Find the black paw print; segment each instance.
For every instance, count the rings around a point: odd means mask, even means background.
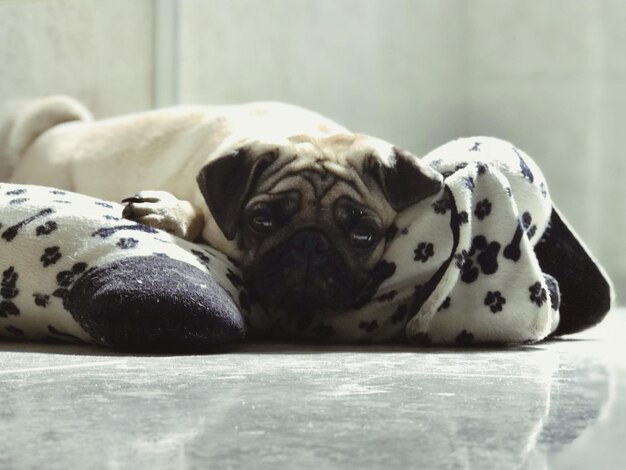
[[[19,289],[17,289],[17,281],[19,276],[14,267],[12,266],[2,272],[2,280],[0,286],[0,295],[2,299],[0,302],[0,317],[16,316],[20,314],[20,311],[17,306],[10,300],[14,298],[19,294]]]
[[[445,310],[449,308],[451,304],[451,300],[450,297],[446,297],[445,299],[439,307],[437,311]]]
[[[502,295],[500,291],[488,291],[488,292],[484,300],[485,305],[489,306],[492,313],[496,313],[503,310],[503,306],[506,302],[506,299]]]
[[[95,204],[102,207],[106,208],[110,208],[111,210],[114,206],[112,204],[102,201],[95,201],[94,204]]]
[[[123,249],[128,249],[135,248],[139,242],[138,240],[131,237],[127,237],[129,238],[120,238],[116,245],[120,248]]]
[[[17,296],[20,290],[16,288],[17,282],[19,276],[14,267],[12,266],[2,272],[2,278],[0,290],[0,295],[5,299],[11,299]]]
[[[379,327],[377,320],[372,320],[371,322],[361,321],[359,324],[359,328],[364,330],[369,333],[373,331]]]
[[[191,252],[200,262],[200,263],[208,269],[209,268],[210,258],[203,252],[199,250],[192,249]]]
[[[52,294],[55,297],[62,298],[65,307],[65,302],[69,294],[69,288],[75,281],[77,276],[85,271],[87,267],[87,264],[83,262],[80,262],[73,265],[70,270],[66,270],[62,271],[57,274],[56,279],[58,287]]]
[[[469,256],[469,254],[467,250],[463,250],[459,253],[454,254],[455,263],[456,267],[460,269],[462,269],[464,266]]]
[[[420,261],[424,263],[434,255],[434,247],[432,243],[423,242],[418,244],[417,248],[414,251],[415,256],[414,257],[414,261]]]
[[[475,209],[474,213],[479,220],[483,220],[485,217],[489,216],[491,212],[492,206],[491,202],[487,199],[483,199],[483,200],[478,202]]]
[[[475,188],[475,183],[473,177],[469,176],[469,177],[464,178],[464,183],[467,189],[471,192],[473,192]]]
[[[475,142],[473,146],[473,147],[470,148],[469,151],[475,151],[473,152],[480,151],[480,147],[481,143],[479,142]]]
[[[547,294],[546,289],[542,287],[539,281],[529,287],[530,297],[531,302],[535,303],[539,307],[543,305],[547,300]]]
[[[33,293],[34,303],[38,306],[46,308],[48,304],[50,299],[50,296],[46,294],[37,293]]]
[[[20,195],[26,193],[26,189],[22,188],[18,189],[12,190],[6,192],[5,194],[8,195]]]
[[[460,346],[468,346],[473,341],[474,337],[474,335],[466,330],[462,330],[460,334],[455,338],[455,343]]]
[[[21,204],[28,201],[30,199],[26,198],[14,198],[16,199],[11,199],[8,204],[15,205]]]
[[[469,216],[467,212],[466,211],[462,211],[458,213],[456,217],[457,225],[460,225],[468,223],[469,219]]]
[[[497,259],[501,245],[497,242],[488,242],[484,236],[479,235],[474,238],[470,251],[461,268],[462,273],[460,278],[466,283],[470,283],[475,281],[481,272],[486,275],[494,274],[498,269],[498,264]],[[477,267],[473,262],[476,261]]]
[[[486,172],[488,168],[488,165],[484,163],[480,162],[479,161],[477,166],[478,172],[479,175],[484,175]]]
[[[0,318],[5,318],[9,316],[15,316],[20,314],[18,307],[14,303],[10,301],[2,300],[0,303]]]
[[[47,235],[48,235],[56,230],[57,230],[58,226],[56,222],[52,221],[48,221],[42,225],[38,226],[36,229],[36,236]]]
[[[61,190],[55,189],[51,190],[50,193],[57,195],[65,195],[66,193],[66,192]]]
[[[62,256],[60,252],[60,246],[53,246],[51,247],[45,248],[44,252],[40,258],[40,260],[45,268],[49,266],[56,263]]]
[[[448,212],[447,211],[451,209],[451,202],[448,198],[444,198],[439,200],[432,203],[432,207],[433,207],[435,213],[444,215]]]

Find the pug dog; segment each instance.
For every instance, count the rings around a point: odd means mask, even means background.
[[[81,103],[66,97],[52,97],[24,107],[5,127],[4,158],[13,164],[12,182],[52,186],[111,200],[123,200],[126,204],[123,217],[164,230],[188,240],[202,239],[240,264],[247,289],[266,307],[307,310],[350,308],[365,288],[387,242],[386,233],[400,211],[442,190],[442,176],[415,156],[375,137],[351,132],[319,114],[289,104],[267,102],[232,106],[184,106],[95,121]]]

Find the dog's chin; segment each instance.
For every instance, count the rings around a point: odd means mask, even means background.
[[[355,303],[358,293],[362,290],[364,282],[359,280],[359,275],[351,272],[342,257],[336,253],[321,263],[303,263],[299,260],[290,259],[289,253],[277,250],[263,257],[256,265],[246,272],[244,279],[247,288],[254,297],[263,305],[268,308],[298,312],[331,311],[349,308]]]

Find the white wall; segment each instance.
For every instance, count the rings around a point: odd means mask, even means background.
[[[413,1],[409,0],[333,0],[319,1],[293,0],[183,0],[180,4],[180,100],[184,102],[226,103],[265,99],[288,101],[315,109],[357,130],[387,138],[398,145],[424,151],[462,132],[463,116],[459,111],[464,91],[458,80],[463,75],[464,37],[463,10],[455,9],[456,0]]]
[[[152,107],[153,38],[152,23],[152,0],[21,0],[0,3],[0,104],[15,98],[29,98],[55,93],[66,93],[81,99],[99,116],[107,116]]]

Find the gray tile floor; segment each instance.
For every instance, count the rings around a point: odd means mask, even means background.
[[[242,345],[225,354],[198,356],[128,356],[83,347],[0,342],[0,468],[101,468],[105,469],[222,468],[329,468],[618,469],[626,469],[626,310],[612,312],[604,324],[589,332],[563,340],[508,350],[430,350],[401,347],[307,346],[284,344]]]

